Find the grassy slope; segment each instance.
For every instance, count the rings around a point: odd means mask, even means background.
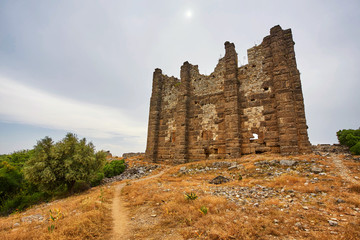
[[[360,213],[355,209],[360,207],[360,187],[342,179],[330,158],[311,155],[284,157],[276,155],[249,155],[233,161],[239,163],[239,168],[228,170],[227,167],[201,172],[193,171],[182,173],[178,170],[185,165],[187,169],[203,169],[207,166],[211,168],[214,161],[197,162],[173,167],[160,177],[140,182],[128,182],[122,192],[124,204],[128,208],[129,223],[132,239],[296,239],[360,239]],[[110,239],[112,223],[110,206],[116,184],[95,188],[82,194],[47,204],[36,206],[23,213],[14,214],[5,218],[0,218],[0,235],[4,239]],[[55,229],[52,233],[48,231],[49,221],[26,223],[21,221],[22,217],[40,213],[48,219],[50,209],[60,209],[64,217],[57,221]],[[257,161],[268,160],[295,159],[300,163],[292,167],[261,165],[254,165]],[[360,176],[360,163],[340,156],[350,171],[351,177]],[[207,182],[220,174],[234,180],[218,186]],[[308,170],[313,164],[324,169],[326,175],[313,174]],[[198,199],[191,201],[185,199],[184,193],[194,192],[198,195]],[[227,196],[214,196],[215,192],[227,192],[233,193]],[[337,219],[338,226],[330,226],[328,220]],[[205,215],[199,210],[203,205],[209,210]],[[267,197],[260,195],[265,192],[274,194]],[[14,227],[14,223],[20,223],[20,227]],[[244,179],[237,180],[240,173]],[[266,187],[266,191],[258,190]],[[339,203],[338,199],[345,201]]]
[[[346,182],[340,177],[330,158],[313,155],[285,157],[274,155],[249,155],[235,161],[240,164],[239,169],[229,170],[225,168],[203,172],[190,171],[183,174],[179,169],[185,166],[192,169],[202,169],[206,166],[211,167],[212,161],[192,163],[175,167],[158,179],[133,184],[124,188],[123,194],[132,217],[132,223],[134,227],[132,239],[327,239],[360,239],[360,213],[353,208],[360,208],[360,187]],[[295,159],[300,163],[293,167],[260,165],[253,165],[256,161],[275,159]],[[351,168],[351,174],[359,177],[360,169],[360,162],[343,159],[344,163]],[[234,180],[227,183],[215,186],[207,182],[218,175],[222,175]],[[322,167],[327,175],[311,174],[310,167],[314,165]],[[184,193],[194,192],[198,195],[198,199],[191,201],[185,200]],[[227,196],[213,196],[215,191],[220,192],[227,191],[232,193]],[[207,207],[209,212],[205,215],[198,210],[203,206]],[[330,226],[328,220],[335,219],[339,226]],[[260,194],[269,192],[274,193],[269,198]],[[264,187],[268,189],[259,194],[258,190]],[[283,172],[278,176],[268,173]],[[243,180],[238,180],[239,173],[243,176]],[[337,203],[338,198],[345,202]]]
[[[46,203],[39,205],[33,207],[24,212],[12,214],[8,217],[4,217],[0,218],[0,235],[2,240],[13,239],[34,239],[38,240],[45,239],[108,239],[112,224],[110,208],[110,204],[112,199],[112,186],[107,187],[97,187],[90,190],[85,193],[69,197],[65,199],[59,200],[46,204]],[[58,220],[54,222],[48,220],[50,216],[50,210],[60,210],[62,217]],[[22,221],[24,217],[36,215],[40,214],[44,217],[44,221],[35,221],[30,222]],[[52,223],[55,227],[52,233],[47,229]],[[21,225],[16,227],[17,223]]]

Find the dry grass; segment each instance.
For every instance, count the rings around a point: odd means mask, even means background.
[[[352,185],[349,189],[350,191],[356,193],[360,193],[360,185]]]
[[[359,213],[353,210],[359,205],[359,194],[357,186],[351,186],[339,177],[335,166],[328,158],[314,155],[290,156],[284,157],[277,155],[266,154],[268,155],[249,155],[233,161],[241,164],[243,168],[227,172],[227,168],[216,171],[182,174],[178,170],[185,165],[187,169],[211,166],[214,161],[205,161],[186,164],[174,167],[160,178],[145,182],[135,183],[127,186],[122,190],[132,217],[133,233],[132,239],[148,239],[148,235],[155,239],[327,239],[355,239],[358,235],[358,226],[351,223],[358,221]],[[258,206],[254,205],[250,196],[245,204],[233,202],[222,196],[212,196],[212,190],[215,186],[207,182],[217,175],[222,175],[235,180],[221,185],[222,188],[232,189],[239,187],[246,187],[251,188],[260,185],[265,186],[279,192],[278,196],[261,200]],[[303,162],[280,176],[274,176],[268,179],[268,170],[254,165],[258,161],[270,160],[295,159]],[[315,175],[308,170],[312,163],[318,165],[325,169],[326,175]],[[199,197],[193,201],[186,200],[184,193],[195,192]],[[328,222],[332,217],[338,219],[339,225],[335,227],[331,227]],[[245,177],[240,182],[234,179],[233,175],[241,174]],[[207,207],[208,213],[204,214],[199,210],[203,206]],[[344,202],[336,202],[340,197]],[[295,191],[292,195],[287,190]],[[318,178],[315,182],[311,182],[314,178]],[[283,171],[287,170],[283,167]]]
[[[240,167],[229,171],[227,167],[205,172],[197,171],[182,173],[179,168],[193,169],[213,166],[215,160],[190,163],[172,167],[159,177],[138,182],[128,181],[122,192],[122,200],[128,211],[131,239],[236,239],[360,239],[360,211],[360,189],[359,185],[351,184],[342,178],[330,158],[315,155],[283,156],[271,154],[248,155],[238,159],[225,161],[237,162]],[[0,235],[7,239],[110,239],[111,227],[111,217],[109,210],[113,189],[112,185],[110,188],[103,187],[104,204],[99,204],[100,188],[95,188],[84,194],[55,202],[48,206],[44,205],[27,211],[26,215],[16,214],[9,217],[0,219]],[[56,225],[55,229],[51,234],[47,229],[49,222],[36,222],[29,224],[20,222],[21,217],[39,213],[47,217],[49,216],[49,210],[59,208],[65,215]],[[275,194],[268,198],[245,194],[242,201],[237,201],[235,196],[215,195],[215,191],[221,189],[235,192],[245,188],[247,192],[264,188]],[[300,164],[290,167],[282,166],[254,165],[260,161],[269,161],[273,160],[290,159],[297,160]],[[219,185],[213,185],[208,182],[219,174],[229,178],[233,181]],[[359,176],[360,162],[350,162],[353,176]],[[308,169],[314,165],[322,167],[326,174],[314,174]],[[137,158],[127,160],[131,166],[149,164]],[[195,192],[198,198],[192,201],[186,199],[185,193]],[[336,218],[339,226],[330,226],[328,220]],[[17,221],[22,225],[17,228],[13,226]],[[207,208],[207,213],[201,211],[202,206]],[[236,177],[240,174],[244,177],[241,181]],[[281,174],[271,174],[278,171]]]
[[[60,200],[55,201],[51,203],[39,205],[22,213],[17,213],[10,216],[0,218],[0,233],[1,239],[7,240],[34,239],[38,240],[45,239],[103,239],[108,239],[109,234],[111,227],[111,221],[109,205],[112,199],[112,188],[110,187],[97,187],[79,195]],[[30,216],[36,214],[40,214],[44,217],[43,221],[22,222],[22,217]],[[62,217],[58,220],[54,222],[49,221],[50,214],[50,210],[54,211],[57,209],[62,213]],[[52,231],[47,228],[54,224],[54,230]],[[21,225],[16,227],[17,223]]]

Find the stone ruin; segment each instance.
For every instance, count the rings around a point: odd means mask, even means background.
[[[206,75],[200,74],[197,66],[186,62],[181,66],[180,79],[162,74],[161,69],[155,69],[150,104],[147,144],[145,158],[151,161],[182,163],[196,160],[237,158],[244,154],[271,152],[285,154],[295,154],[311,152],[311,145],[308,138],[302,91],[299,72],[297,68],[291,29],[283,30],[279,25],[270,29],[270,35],[265,37],[260,45],[248,49],[248,64],[239,67],[237,54],[233,43],[225,42],[225,56],[220,59],[213,73]]]

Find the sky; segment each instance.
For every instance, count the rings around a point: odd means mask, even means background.
[[[125,152],[144,152],[146,147],[147,127],[153,70],[160,67],[166,75],[179,77],[181,64],[186,61],[199,66],[200,72],[208,75],[212,73],[220,57],[224,56],[224,41],[234,42],[240,64],[247,64],[247,49],[260,44],[273,26],[279,25],[284,29],[292,28],[297,63],[301,76],[309,138],[312,144],[337,143],[336,132],[341,129],[360,128],[360,46],[360,1],[308,0],[299,1],[283,0],[258,0],[252,1],[230,0],[226,1],[214,0],[185,1],[179,0],[126,1],[122,0],[76,0],[49,1],[45,0],[0,0],[0,155],[24,149],[30,149],[45,136],[51,137],[55,142],[64,138],[67,132],[76,133],[80,139],[84,137],[95,145],[97,150],[107,150],[118,156]]]

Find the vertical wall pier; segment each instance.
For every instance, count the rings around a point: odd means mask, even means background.
[[[175,154],[175,158],[178,162],[182,162],[184,163],[189,161],[189,120],[190,98],[191,100],[190,91],[191,80],[190,75],[191,66],[188,61],[184,63],[181,67],[180,77],[181,79],[180,92],[177,99],[178,100],[176,108],[176,112],[177,118],[176,116],[177,125],[176,123],[177,134],[176,138],[177,140],[177,144]]]
[[[225,109],[225,124],[226,134],[225,132],[226,140],[226,158],[235,158],[240,157],[241,153],[240,144],[240,123],[239,100],[239,83],[237,79],[238,72],[238,64],[237,59],[238,59],[234,43],[225,42],[225,65],[224,88],[224,93],[225,101],[224,105]]]
[[[292,38],[292,34],[290,29],[286,30],[282,30],[280,26],[275,26],[270,31],[270,44],[273,62],[273,83],[275,91],[275,97],[277,105],[277,117],[279,133],[279,138],[280,152],[284,154],[298,154],[310,146],[307,135],[306,127],[306,123],[303,103],[299,105],[299,101],[303,101],[299,72],[296,65],[294,49],[294,42]]]
[[[147,141],[146,156],[150,161],[156,162],[158,157],[159,135],[161,106],[162,104],[162,95],[163,81],[163,77],[161,69],[155,69],[153,74],[153,78],[152,95],[150,101],[149,121],[148,124],[148,134]]]

